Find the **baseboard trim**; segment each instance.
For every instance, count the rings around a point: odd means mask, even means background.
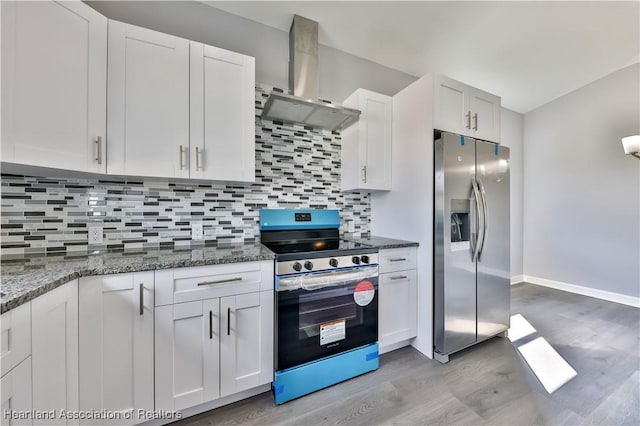
[[[406,346],[410,346],[412,338],[409,339],[406,339],[399,342],[398,342],[384,346],[384,347],[380,346],[379,349],[379,355],[393,351],[401,348]]]
[[[638,308],[640,308],[640,298],[632,296],[581,286],[558,281],[551,280],[527,275],[523,275],[523,281],[533,284],[587,296],[622,304]]]
[[[524,280],[524,275],[517,275],[512,277],[511,278],[511,285],[512,285],[523,282]]]

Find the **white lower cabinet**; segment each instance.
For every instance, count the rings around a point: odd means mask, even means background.
[[[259,292],[227,297],[220,299],[221,313],[223,317],[220,350],[221,379],[220,392],[221,396],[226,396],[252,388],[273,381],[273,339],[274,295],[272,291]]]
[[[384,352],[395,349],[394,345],[399,345],[417,336],[417,275],[415,267],[416,253],[416,247],[407,247],[395,249],[380,250],[380,269],[379,290],[380,294],[379,301],[379,337],[380,351]],[[398,269],[408,266],[412,269]]]
[[[31,354],[31,303],[28,302],[2,315],[0,320],[1,334],[1,347],[0,376],[3,376],[25,359]]]
[[[11,425],[32,425],[32,419],[20,419],[20,413],[30,411],[32,407],[31,362],[31,303],[28,302],[2,315],[0,320],[1,334],[1,365],[0,394],[1,404],[0,423]]]
[[[139,410],[153,412],[154,405],[154,272],[146,272],[119,274],[81,278],[79,288],[79,366],[80,393],[79,404],[82,411],[104,411],[116,413],[119,418],[94,420],[83,419],[83,424],[108,424],[129,425],[146,421],[146,416],[139,416]]]
[[[156,323],[155,340],[156,366],[155,373],[156,409],[178,410],[199,404],[219,397],[219,372],[220,320],[219,299],[183,303],[155,308]]]
[[[271,382],[273,378],[273,261],[266,261],[156,271],[157,299],[155,312],[155,410],[179,410],[227,396]],[[191,300],[180,303],[171,303],[176,299]]]
[[[31,303],[32,311],[32,353],[31,357],[32,371],[32,394],[33,410],[38,411],[49,411],[54,410],[57,414],[55,418],[46,420],[46,424],[79,424],[78,420],[62,417],[62,410],[69,412],[74,412],[78,410],[78,280],[76,279],[34,299]]]
[[[6,374],[0,380],[0,390],[2,425],[33,425],[32,418],[23,419],[19,418],[21,413],[30,412],[32,408],[31,363],[31,357],[28,357]]]
[[[264,291],[220,298],[156,307],[156,409],[179,410],[262,385],[272,380],[273,320],[273,291]]]

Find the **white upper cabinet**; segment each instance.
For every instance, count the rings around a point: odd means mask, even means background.
[[[26,1],[1,2],[2,12],[2,162],[104,174],[242,182],[255,182],[255,58],[139,27],[107,19],[82,2]]]
[[[500,142],[500,115],[501,101],[500,97],[491,94],[475,88],[469,88],[469,109],[472,115],[471,125],[474,137],[480,139],[495,142]]]
[[[501,102],[499,97],[464,84],[457,81],[437,74],[434,78],[434,128],[480,139],[496,142],[500,142],[500,114]]]
[[[64,2],[42,1],[36,2],[2,1],[2,107],[2,161],[37,166],[100,173],[105,173],[106,82],[107,58],[107,19],[82,2]]]
[[[344,106],[361,110],[362,112],[358,122],[345,129],[341,135],[342,139],[341,160],[342,171],[341,176],[341,186],[343,191],[378,191],[391,190],[392,106],[392,98],[388,96],[363,89],[358,89],[343,102]]]
[[[445,130],[459,134],[467,135],[470,128],[470,116],[468,113],[468,99],[467,86],[457,81],[441,76],[434,77],[434,128],[441,130]]]
[[[189,177],[189,40],[110,20],[109,26],[108,103],[108,174],[158,177]]]
[[[255,182],[255,58],[192,41],[190,41],[190,178],[247,182]]]

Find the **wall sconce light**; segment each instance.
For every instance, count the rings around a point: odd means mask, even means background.
[[[633,135],[626,137],[622,138],[622,142],[625,154],[634,156],[640,160],[640,135]]]

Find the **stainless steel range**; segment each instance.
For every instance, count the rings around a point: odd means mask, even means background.
[[[276,254],[275,280],[276,292],[276,361],[273,388],[276,405],[378,368],[377,332],[378,328],[378,249],[339,239],[339,215],[337,210],[277,210],[265,209],[260,212],[261,242]]]

